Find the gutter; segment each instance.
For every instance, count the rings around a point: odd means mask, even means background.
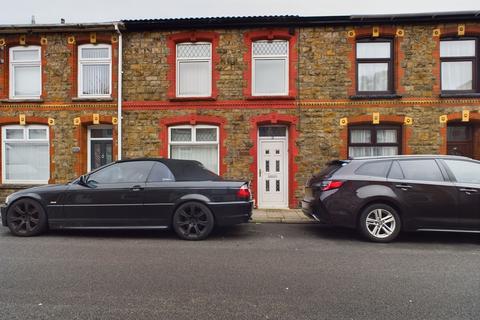
[[[118,26],[118,23],[114,23],[114,28],[118,35],[118,51],[117,86],[118,91],[117,96],[117,160],[122,160],[122,105],[123,99],[122,95],[123,71],[123,43],[122,34]]]

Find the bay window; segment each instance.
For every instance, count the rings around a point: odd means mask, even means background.
[[[441,86],[442,92],[475,92],[477,88],[476,77],[479,73],[476,71],[477,65],[477,40],[473,39],[457,40],[459,39],[454,39],[450,40],[441,40],[440,45],[441,73]]]
[[[14,125],[2,127],[2,171],[3,183],[14,183],[43,184],[48,183],[50,174],[49,170],[50,166],[49,143],[49,131],[48,126],[38,125],[30,125],[26,126]]]
[[[202,163],[209,170],[218,174],[219,172],[219,131],[217,126],[203,125],[198,125],[194,126],[188,125],[184,125],[178,126],[169,127],[169,157],[176,159],[196,160]]]
[[[185,43],[178,43],[176,46],[176,97],[209,97],[212,93],[212,49],[211,43],[205,42]]]
[[[348,156],[351,157],[378,156],[386,156],[401,154],[400,145],[400,135],[401,131],[400,127],[394,126],[375,126],[353,126],[349,128],[348,147]]]
[[[288,95],[288,89],[289,85],[288,81],[289,50],[288,52],[289,43],[285,40],[260,40],[252,43],[252,96],[273,96]]]
[[[78,97],[110,97],[111,93],[111,73],[112,63],[111,46],[106,44],[89,44],[79,46],[78,59]]]
[[[356,47],[357,82],[357,92],[360,94],[387,94],[393,92],[393,72],[392,41],[388,40],[362,40],[357,42]]]
[[[41,48],[38,46],[24,46],[20,47],[14,47],[10,48],[9,62],[10,77],[9,75],[10,87],[10,99],[39,99],[41,95],[41,89],[42,85],[41,78]]]

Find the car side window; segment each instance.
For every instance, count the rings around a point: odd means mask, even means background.
[[[398,161],[394,161],[391,167],[388,177],[390,179],[404,179],[404,175]]]
[[[437,181],[444,181],[444,178],[438,165],[435,160],[431,159],[419,159],[417,160],[403,160],[399,161],[400,166],[403,172],[405,179],[410,180]]]
[[[462,183],[467,183],[480,184],[480,164],[468,161],[456,160],[443,160],[448,166],[452,172],[455,177],[456,181]]]
[[[164,182],[175,181],[174,175],[172,173],[168,167],[164,164],[160,162],[156,162],[153,167],[151,171],[147,180],[147,182]]]
[[[385,178],[386,176],[391,163],[391,161],[377,161],[373,162],[369,162],[362,165],[355,171],[355,174],[360,175],[376,177],[381,177]]]
[[[153,165],[153,161],[133,161],[129,162],[125,162],[117,163],[99,170],[89,175],[87,183],[91,184],[103,184],[126,183],[145,183],[147,179],[149,173]]]

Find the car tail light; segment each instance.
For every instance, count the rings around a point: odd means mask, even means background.
[[[339,188],[343,185],[344,181],[334,180],[330,180],[332,181],[323,181],[321,188],[322,191],[326,191],[334,189],[338,189]]]
[[[237,193],[237,196],[242,199],[250,199],[251,195],[250,189],[248,188],[247,184],[243,184],[245,185],[241,186]]]

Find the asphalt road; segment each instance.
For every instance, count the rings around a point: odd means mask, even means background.
[[[56,231],[36,238],[20,238],[12,236],[6,228],[0,228],[0,319],[282,319],[480,319],[480,235],[427,233],[406,234],[393,244],[376,244],[362,241],[355,232],[316,225],[249,224],[219,230],[208,240],[201,242],[180,241],[169,231]]]

